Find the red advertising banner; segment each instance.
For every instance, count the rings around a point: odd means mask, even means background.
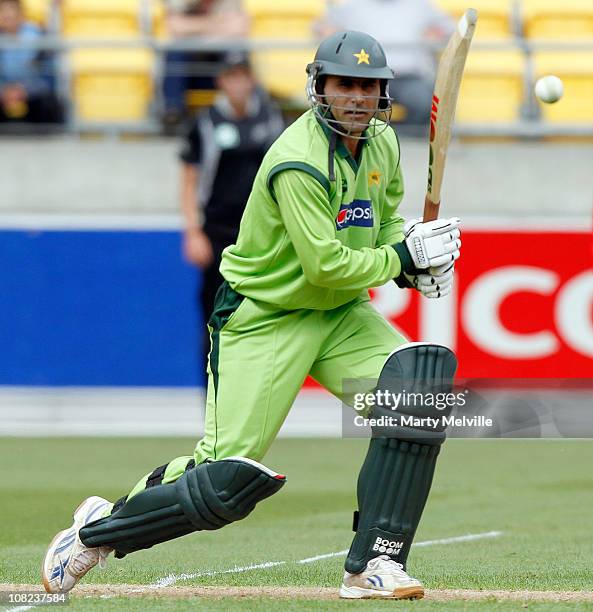
[[[488,231],[464,230],[462,236],[462,255],[456,267],[455,293],[437,301],[423,298],[414,290],[400,290],[392,282],[371,292],[374,305],[411,340],[422,340],[442,343],[456,351],[459,363],[458,377],[466,378],[593,378],[593,260],[591,248],[592,238],[590,231]]]

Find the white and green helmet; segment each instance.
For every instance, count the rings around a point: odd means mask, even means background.
[[[376,136],[388,127],[391,115],[392,101],[389,95],[388,81],[394,78],[394,71],[388,66],[384,50],[376,39],[366,33],[355,31],[340,31],[323,40],[318,48],[313,62],[307,65],[306,69],[308,76],[306,90],[309,103],[320,121],[333,131],[341,135],[362,139],[367,139]],[[328,75],[358,78],[380,79],[380,96],[371,96],[376,102],[374,114],[368,128],[361,135],[353,135],[362,127],[366,128],[367,124],[347,123],[339,122],[332,116],[332,107],[339,108],[334,104],[326,102],[323,92],[323,77]]]

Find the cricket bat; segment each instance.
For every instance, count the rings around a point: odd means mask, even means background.
[[[432,102],[430,121],[429,152],[428,182],[423,217],[424,223],[438,218],[441,195],[441,189],[448,146],[450,139],[458,95],[466,59],[477,22],[477,11],[470,8],[464,13],[441,56],[437,72]]]

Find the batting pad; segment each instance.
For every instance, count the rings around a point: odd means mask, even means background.
[[[80,540],[88,547],[106,546],[114,549],[118,557],[200,530],[214,530],[244,518],[252,511],[258,502],[276,493],[285,484],[285,477],[252,460],[239,457],[232,457],[218,461],[203,463],[187,471],[174,483],[162,484],[145,489],[128,500],[121,508],[111,515],[85,525],[80,531]]]
[[[354,529],[356,533],[345,563],[346,570],[351,573],[361,573],[369,560],[380,555],[385,555],[404,566],[429,493],[440,448],[445,438],[444,428],[428,429],[399,425],[390,432],[391,437],[381,436],[372,439],[359,476],[357,492],[359,511],[355,512]],[[450,390],[457,365],[454,353],[440,345],[418,343],[403,346],[389,357],[383,368],[377,388],[395,393],[405,391]],[[434,414],[434,407],[406,405],[405,414],[423,418]],[[440,412],[451,413],[450,407]],[[382,414],[380,409],[372,415]]]

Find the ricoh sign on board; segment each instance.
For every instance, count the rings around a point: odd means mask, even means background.
[[[16,228],[0,230],[1,267],[0,324],[0,386],[153,386],[190,387],[205,384],[204,370],[198,362],[201,321],[194,298],[200,272],[182,262],[179,229],[72,229],[65,230]],[[392,282],[372,292],[375,306],[411,340],[425,340],[443,343],[455,350],[459,361],[459,378],[593,378],[593,264],[591,227],[576,231],[547,231],[471,228],[465,222],[462,236],[463,244],[453,295],[439,300],[423,299],[415,290],[401,290]]]

